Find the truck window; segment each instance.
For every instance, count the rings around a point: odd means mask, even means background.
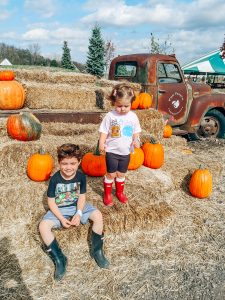
[[[115,77],[135,77],[137,69],[137,62],[119,62],[117,63],[116,64],[115,73]]]
[[[170,63],[158,63],[157,72],[158,83],[177,83],[182,82],[182,77],[179,70],[178,66],[174,64]]]

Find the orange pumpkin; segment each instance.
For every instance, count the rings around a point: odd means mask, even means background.
[[[200,198],[200,199],[209,197],[212,192],[212,176],[209,170],[207,169],[200,169],[202,168],[195,170],[191,177],[189,185],[189,190],[191,194],[195,197]]]
[[[99,142],[94,153],[89,152],[84,155],[81,162],[81,166],[84,173],[90,176],[98,177],[99,176],[104,176],[106,173],[106,164],[105,155],[101,155],[99,151]]]
[[[27,112],[23,112],[23,113],[12,115],[8,117],[7,122],[7,131],[10,136],[15,139],[23,141],[28,141],[35,140],[39,139],[41,134],[42,128],[42,126],[39,120],[32,114]]]
[[[139,108],[142,109],[146,109],[151,107],[152,102],[152,98],[150,94],[143,92],[144,93],[140,93],[138,97],[139,99]]]
[[[25,98],[25,92],[23,87],[21,84],[14,80],[10,81],[0,81],[0,109],[5,110],[14,110],[22,108],[24,104]]]
[[[156,169],[160,168],[163,164],[164,160],[164,151],[163,146],[155,141],[155,139],[151,138],[150,139],[150,143],[147,142],[142,145],[142,149],[144,153],[144,161],[143,165],[150,168]]]
[[[27,174],[28,176],[31,180],[39,182],[48,180],[49,179],[54,166],[53,158],[52,158],[50,154],[46,153],[42,150],[40,150],[39,153],[36,153],[31,156],[28,160],[27,167]]]
[[[128,166],[128,170],[134,170],[138,168],[143,164],[144,160],[144,153],[142,149],[140,148],[134,148],[134,153],[131,153],[130,156],[130,161]]]
[[[172,133],[172,127],[168,124],[164,126],[164,130],[163,135],[164,138],[168,138],[171,137]]]
[[[0,71],[0,81],[10,81],[14,80],[15,76],[13,71],[9,70],[3,70],[5,71]]]
[[[139,96],[137,95],[135,99],[132,103],[131,105],[131,109],[134,110],[138,108],[139,106],[140,101],[139,100]]]

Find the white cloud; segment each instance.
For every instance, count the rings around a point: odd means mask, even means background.
[[[0,21],[2,21],[8,19],[11,15],[11,13],[10,12],[5,10],[1,10],[0,17]]]
[[[0,0],[0,6],[4,6],[8,4],[9,2],[9,0]]]
[[[81,19],[82,22],[87,23],[92,23],[97,22],[101,25],[108,25],[124,27],[130,26],[134,26],[142,24],[149,25],[160,25],[160,27],[164,26],[163,31],[167,28],[174,28],[178,29],[179,25],[188,28],[193,28],[193,24],[201,26],[207,26],[220,23],[223,27],[225,16],[225,0],[199,0],[187,3],[188,2],[170,1],[149,1],[148,3],[136,5],[127,5],[124,0],[113,1],[99,0],[98,6],[94,5],[93,1],[89,1],[85,7],[87,9],[91,12]]]
[[[57,7],[57,2],[54,0],[25,0],[25,8],[33,11],[45,18],[49,18],[53,16],[55,14]]]
[[[28,31],[22,35],[22,39],[29,41],[38,41],[36,42],[40,41],[47,40],[49,39],[49,31],[45,29],[41,28],[36,28],[38,29],[35,29]]]

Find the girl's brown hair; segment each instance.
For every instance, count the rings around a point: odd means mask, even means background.
[[[81,160],[82,156],[79,146],[74,144],[66,143],[68,144],[64,144],[58,147],[57,150],[58,160],[59,162],[65,158],[70,158],[75,157],[79,161]]]
[[[127,84],[121,83],[122,84],[117,84],[113,89],[109,97],[109,101],[110,100],[112,105],[114,105],[117,100],[127,99],[130,100],[131,104],[135,99],[135,96],[133,88]]]

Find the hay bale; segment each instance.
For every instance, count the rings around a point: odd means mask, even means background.
[[[32,81],[40,83],[43,83],[68,84],[72,85],[77,84],[95,84],[96,80],[96,77],[92,75],[88,74],[79,73],[66,71],[62,71],[50,72],[49,70],[43,69],[34,69],[30,70],[26,69],[15,69],[11,68],[14,70],[16,79],[19,81]]]
[[[99,87],[95,89],[96,97],[96,104],[98,107],[107,111],[109,111],[113,108],[112,107],[110,100],[108,99],[114,86],[120,83],[128,83],[134,90],[137,94],[139,93],[141,89],[141,85],[137,83],[133,83],[124,81],[114,81],[103,79],[98,79],[96,82],[96,86],[98,86]]]
[[[66,84],[60,84],[38,83],[29,81],[25,83],[27,90],[25,105],[26,107],[34,109],[70,109],[82,111],[83,110],[96,110],[96,99],[94,91],[88,88],[80,86],[79,88]]]
[[[161,112],[158,111],[154,109],[145,109],[143,110],[136,110],[134,111],[137,115],[139,119],[142,130],[142,142],[145,142],[147,139],[149,142],[149,136],[154,136],[157,140],[161,140],[163,136],[164,123],[163,121]]]

